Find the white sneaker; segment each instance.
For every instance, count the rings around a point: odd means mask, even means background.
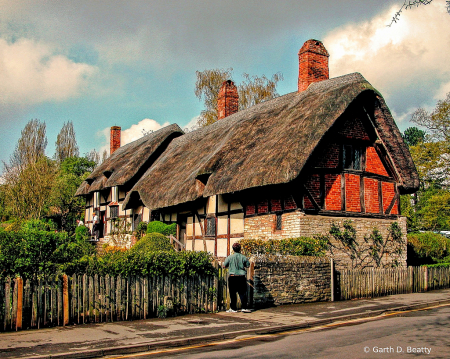
[[[230,309],[225,312],[229,313],[237,313],[237,311],[230,308]]]
[[[245,313],[251,313],[251,310],[249,309],[242,309],[241,311]]]

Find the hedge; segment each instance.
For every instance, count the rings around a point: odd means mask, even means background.
[[[147,224],[147,233],[159,233],[163,234],[166,236],[172,235],[176,237],[177,227],[176,223],[170,224],[171,225],[158,221],[153,221]]]
[[[434,264],[440,262],[450,262],[450,239],[436,233],[430,232],[423,232],[419,233],[411,233],[407,235],[408,243],[408,265],[415,265]]]
[[[241,251],[244,255],[261,254],[276,254],[283,255],[306,256],[324,256],[328,247],[328,243],[324,238],[299,237],[297,238],[292,238],[277,240],[248,239],[240,240],[239,242],[242,248]]]

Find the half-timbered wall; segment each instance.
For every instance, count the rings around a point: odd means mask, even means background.
[[[94,213],[98,213],[100,221],[103,221],[103,237],[106,238],[114,231],[112,220],[116,218],[122,219],[126,219],[131,226],[130,230],[134,230],[134,214],[141,214],[141,218],[149,217],[149,211],[141,207],[132,211],[133,210],[123,210],[122,203],[125,198],[126,194],[120,187],[111,187],[113,188],[108,188],[101,191],[91,193],[86,197],[85,220],[85,225],[90,229],[92,234],[93,228],[93,219]]]
[[[302,236],[311,233],[300,219],[305,214],[347,217],[377,218],[391,220],[396,220],[399,214],[399,195],[395,175],[381,144],[377,139],[376,132],[371,126],[370,119],[361,108],[358,112],[354,111],[338,122],[330,135],[318,149],[308,165],[308,175],[294,187],[299,190],[291,190],[293,195],[286,195],[281,198],[274,195],[261,197],[257,200],[245,203],[245,238],[277,239]]]
[[[195,209],[177,212],[173,211],[161,213],[161,219],[167,223],[178,223],[178,238],[186,246],[186,250],[206,251],[218,257],[225,257],[230,254],[233,243],[244,237],[244,213],[243,208],[239,202],[232,202],[226,201],[222,195],[217,195],[206,198],[202,203],[197,205]]]

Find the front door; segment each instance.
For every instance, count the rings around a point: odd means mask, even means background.
[[[106,233],[106,211],[101,211],[100,214],[99,235],[99,238],[104,238],[104,233]]]

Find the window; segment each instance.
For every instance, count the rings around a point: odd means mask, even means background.
[[[111,206],[110,209],[110,218],[114,218],[113,219],[118,217],[118,206]]]
[[[160,213],[159,211],[153,210],[152,209],[150,216],[150,221],[160,221],[161,218]]]
[[[278,214],[276,214],[276,230],[282,230],[282,214],[280,213]]]
[[[216,218],[214,217],[210,217],[206,219],[206,236],[215,236],[216,234]]]
[[[360,147],[356,147],[351,145],[344,145],[343,148],[343,165],[344,169],[362,170],[361,169],[361,162],[362,150]]]

